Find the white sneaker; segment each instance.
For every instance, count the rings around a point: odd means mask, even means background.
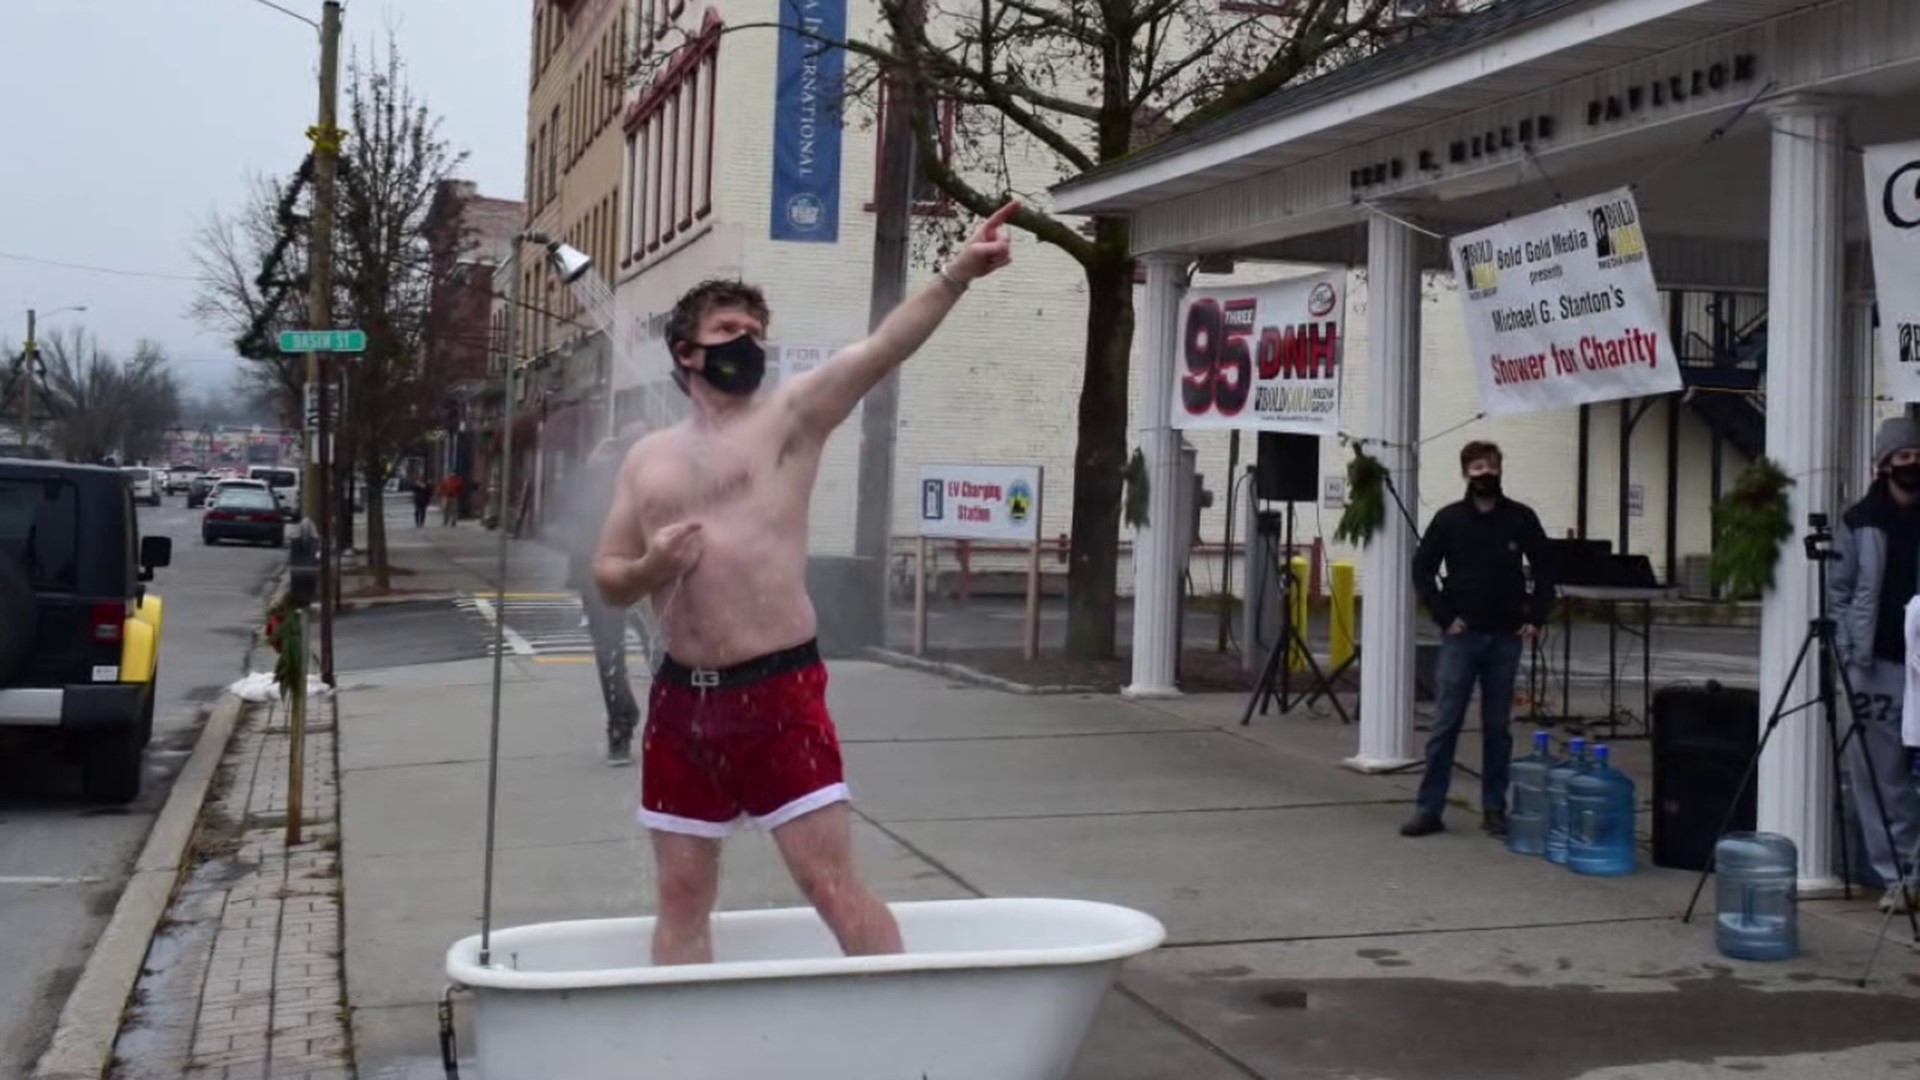
[[[1920,901],[1920,884],[1909,884],[1904,889],[1899,886],[1890,887],[1880,900],[1878,906],[1882,913],[1905,914],[1916,901]]]

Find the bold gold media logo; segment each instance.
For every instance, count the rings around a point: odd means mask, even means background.
[[[1500,276],[1493,242],[1489,240],[1481,240],[1461,245],[1459,252],[1460,261],[1465,273],[1469,291],[1475,293],[1498,289]]]
[[[1595,256],[1600,261],[1641,256],[1646,253],[1646,245],[1636,209],[1631,200],[1623,199],[1595,206],[1590,212],[1595,244]]]

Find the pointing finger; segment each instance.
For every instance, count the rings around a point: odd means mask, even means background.
[[[990,216],[982,227],[982,235],[990,239],[995,237],[1000,226],[1007,224],[1022,208],[1022,203],[1017,199],[1011,199]]]

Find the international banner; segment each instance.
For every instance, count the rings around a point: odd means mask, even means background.
[[[1262,284],[1189,289],[1183,304],[1180,379],[1172,410],[1171,426],[1186,429],[1244,429],[1316,435],[1338,435],[1346,274],[1341,272]]]
[[[1864,154],[1864,171],[1881,337],[1881,366],[1886,394],[1901,402],[1920,402],[1920,141],[1867,147]]]
[[[846,39],[847,0],[793,0],[782,4],[777,59],[770,235],[776,241],[835,243],[838,239],[843,126],[844,50],[832,44]]]
[[[1492,415],[1567,408],[1581,404],[1681,391],[1682,379],[1665,324],[1641,221],[1631,189],[1624,188],[1559,206],[1453,239],[1449,243],[1484,411]]]

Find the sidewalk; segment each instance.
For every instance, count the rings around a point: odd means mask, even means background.
[[[1731,964],[1713,952],[1710,919],[1678,923],[1693,876],[1650,868],[1628,879],[1586,879],[1506,852],[1455,813],[1453,832],[1415,843],[1397,836],[1416,777],[1359,777],[1332,764],[1351,750],[1352,731],[1330,721],[1266,719],[1238,728],[1239,699],[1207,696],[1149,705],[1093,696],[1017,697],[870,663],[835,663],[831,694],[860,811],[856,840],[865,874],[888,900],[1047,894],[1113,901],[1155,913],[1170,928],[1168,947],[1131,965],[1088,1042],[1075,1080],[1278,1077],[1693,1077],[1768,1067],[1785,1076],[1876,1076],[1920,1052],[1911,1020],[1920,1008],[1920,959],[1902,942],[1888,946],[1871,992],[1849,990],[1879,925],[1867,901],[1806,903],[1802,958],[1784,965]],[[439,1077],[434,1014],[446,947],[479,927],[490,660],[351,673],[342,678],[340,721],[348,989],[359,1075],[370,1080]],[[587,668],[506,660],[495,925],[640,913],[652,905],[648,845],[632,823],[634,775],[599,763],[602,719]],[[800,904],[765,837],[748,833],[729,846],[721,906],[734,908]],[[472,1031],[464,1008],[457,1015],[463,1054]]]

